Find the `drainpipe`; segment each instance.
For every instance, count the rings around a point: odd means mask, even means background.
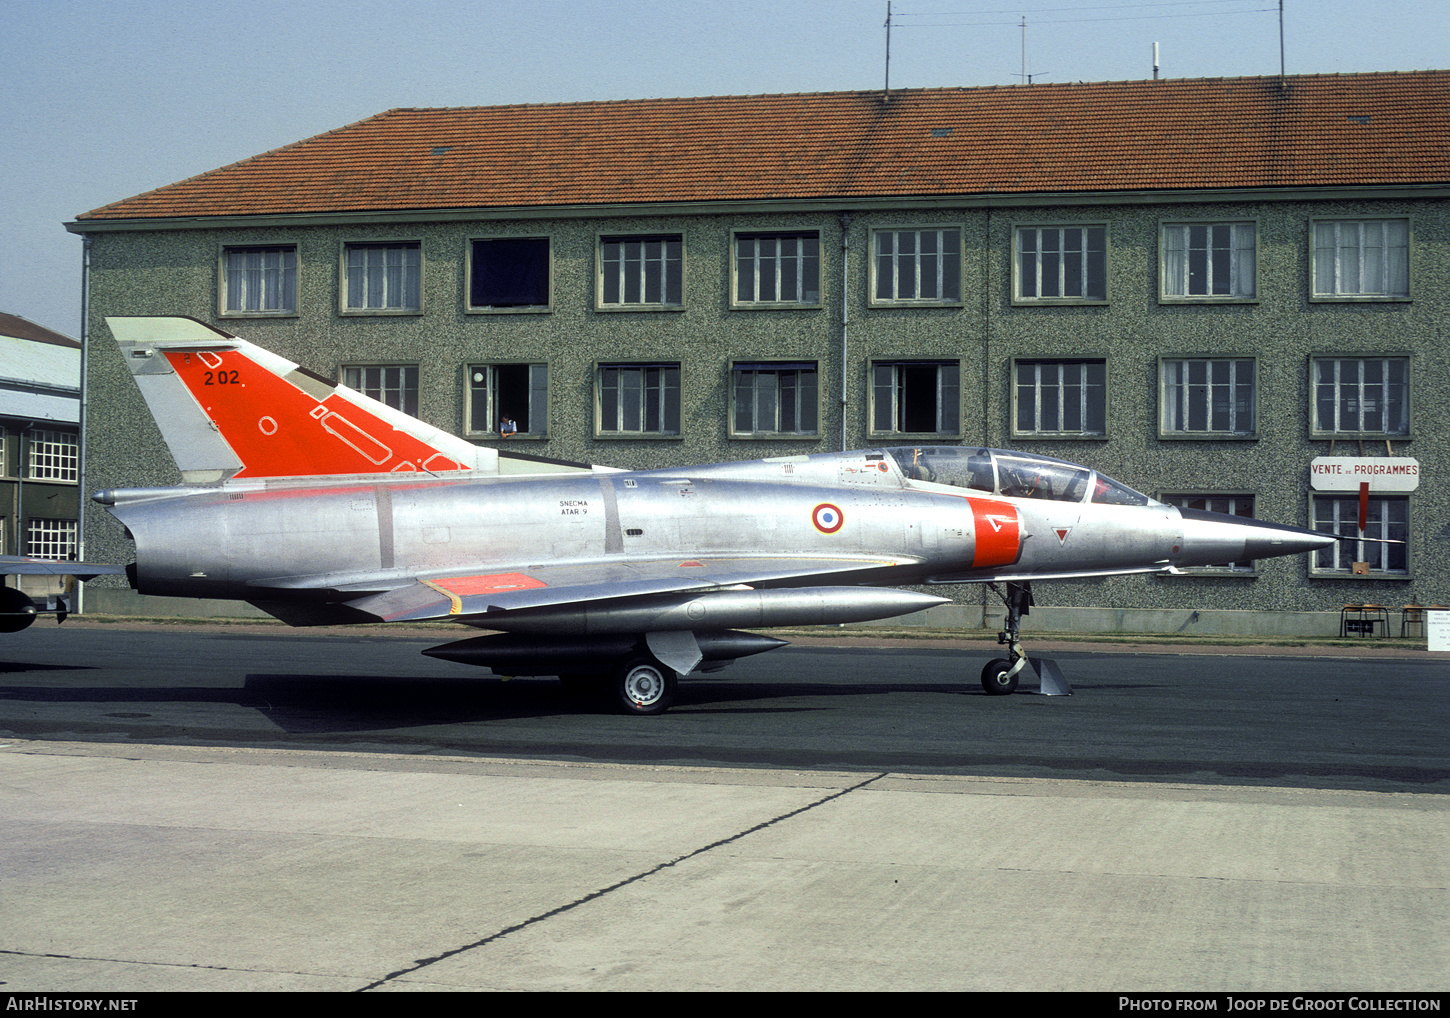
[[[991,317],[993,296],[992,287],[986,282],[990,277],[989,253],[991,243],[992,211],[989,207],[986,214],[985,235],[986,239],[982,249],[981,276],[983,283],[983,343],[982,372],[982,444],[989,447],[993,446],[990,429],[991,417],[991,366],[990,361]]]
[[[840,363],[841,377],[840,403],[841,437],[841,451],[847,451],[848,362],[849,284],[849,228],[853,217],[849,212],[839,213],[841,229],[841,260],[842,276],[841,305],[842,322]]]
[[[76,555],[78,561],[85,561],[86,469],[87,408],[86,404],[89,307],[89,279],[92,241],[88,234],[82,234],[83,249],[81,287],[80,361],[78,434],[77,511],[77,534]],[[83,610],[84,584],[76,581],[72,607],[73,613],[80,614]]]
[[[31,420],[22,427],[17,434],[18,441],[17,450],[18,457],[15,494],[15,533],[14,542],[16,555],[26,555],[26,549],[23,543],[23,534],[26,530],[23,515],[23,493],[28,451],[27,434],[34,426],[36,422]],[[20,582],[18,577],[16,582],[18,587]]]
[[[990,253],[992,241],[992,208],[987,207],[981,261],[981,277],[983,286],[982,387],[981,392],[982,414],[982,446],[994,447],[990,431],[992,398],[990,349],[992,304],[994,297],[993,287],[987,282],[990,278]],[[981,612],[981,629],[988,630],[988,594],[985,584],[980,584],[978,593]]]
[[[23,435],[24,427],[16,432],[16,448],[17,464],[16,483],[13,489],[12,526],[13,536],[12,541],[14,554],[21,555],[20,537],[21,529],[21,497],[23,493],[24,449]],[[19,577],[17,576],[15,585],[19,586]],[[8,448],[6,452],[8,457]]]

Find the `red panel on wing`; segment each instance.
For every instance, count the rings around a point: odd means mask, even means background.
[[[430,585],[460,597],[514,590],[542,588],[548,586],[544,582],[520,573],[508,573],[461,577],[451,577],[429,580]]]
[[[973,510],[975,535],[975,547],[972,567],[977,568],[1001,566],[1014,564],[1019,559],[1021,548],[1021,525],[1017,508],[1010,503],[972,497],[967,499]]]
[[[255,363],[239,351],[168,351],[165,357],[244,464],[237,477],[273,477],[417,471],[425,462],[429,471],[458,470],[459,465],[430,446],[333,393],[321,402],[277,374]]]

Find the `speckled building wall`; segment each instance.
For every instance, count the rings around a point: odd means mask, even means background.
[[[876,208],[843,212],[809,207],[772,213],[372,222],[322,226],[285,222],[254,229],[105,229],[92,233],[87,489],[176,483],[179,477],[103,323],[107,314],[190,315],[231,331],[326,375],[359,364],[417,364],[420,417],[464,435],[468,365],[533,361],[548,364],[547,438],[514,438],[513,447],[536,455],[630,467],[653,467],[931,440],[1018,447],[1091,465],[1151,494],[1248,494],[1260,518],[1301,525],[1311,524],[1310,460],[1330,453],[1330,440],[1311,438],[1311,356],[1405,354],[1411,370],[1410,435],[1392,440],[1393,454],[1420,460],[1422,484],[1408,499],[1410,556],[1404,576],[1314,576],[1307,557],[1266,560],[1255,570],[1169,578],[1128,577],[1052,585],[1037,596],[1056,605],[1335,612],[1344,601],[1450,603],[1450,504],[1440,485],[1450,381],[1443,361],[1450,261],[1444,200],[1323,200],[1164,203],[1150,202],[950,208]],[[1410,224],[1409,300],[1311,301],[1312,219],[1407,216]],[[1257,418],[1253,437],[1204,440],[1164,437],[1160,430],[1161,358],[1254,358]],[[1254,223],[1258,279],[1252,301],[1178,303],[1160,298],[1163,225],[1204,221]],[[1102,436],[1038,438],[1013,433],[1013,363],[1086,359],[1105,362],[1107,423]],[[1016,299],[1013,252],[1017,229],[1102,225],[1106,244],[1106,297],[1090,303],[1044,304]],[[800,308],[741,308],[732,303],[732,236],[749,231],[816,232],[820,245],[820,303]],[[960,231],[960,298],[934,306],[884,306],[872,300],[872,231],[929,229]],[[732,361],[814,362],[818,366],[819,430],[813,437],[731,437]],[[601,235],[678,234],[684,239],[683,305],[665,310],[603,310],[596,305],[597,251]],[[871,363],[912,359],[959,365],[959,436],[873,434]],[[677,437],[619,438],[596,435],[596,373],[599,362],[678,362],[681,369],[681,428]],[[546,312],[478,312],[467,309],[470,240],[501,236],[548,237],[552,255],[551,301]],[[420,313],[342,313],[339,294],[344,244],[416,241],[423,255]],[[297,246],[297,314],[279,317],[219,315],[221,252],[246,244]],[[93,507],[87,519],[87,557],[129,562],[131,551],[114,521]],[[1336,441],[1334,455],[1386,455],[1383,438]],[[981,603],[979,589],[956,590],[963,601]]]

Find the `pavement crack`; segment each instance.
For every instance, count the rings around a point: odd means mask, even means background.
[[[674,866],[742,839],[861,789],[885,777],[888,772],[881,772],[850,786],[833,792],[807,804],[754,825],[746,829],[696,849],[564,904],[497,931],[485,937],[426,958],[416,960],[413,964],[390,973],[354,992],[363,992],[381,987],[393,980],[415,973],[437,963],[494,942],[544,921],[575,909]]]
[[[25,958],[47,958],[67,961],[100,962],[142,967],[187,969],[226,972],[243,972],[266,973],[287,972],[300,975],[313,974],[304,971],[300,971],[200,963],[196,962],[172,962],[159,960],[127,958],[114,956],[41,952],[12,949],[0,949],[0,956],[11,956]]]

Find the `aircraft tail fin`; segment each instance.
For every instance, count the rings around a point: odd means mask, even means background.
[[[499,452],[476,446],[255,345],[195,319],[180,317],[107,317],[108,324],[186,482],[205,483],[229,479],[396,473],[499,472]]]

